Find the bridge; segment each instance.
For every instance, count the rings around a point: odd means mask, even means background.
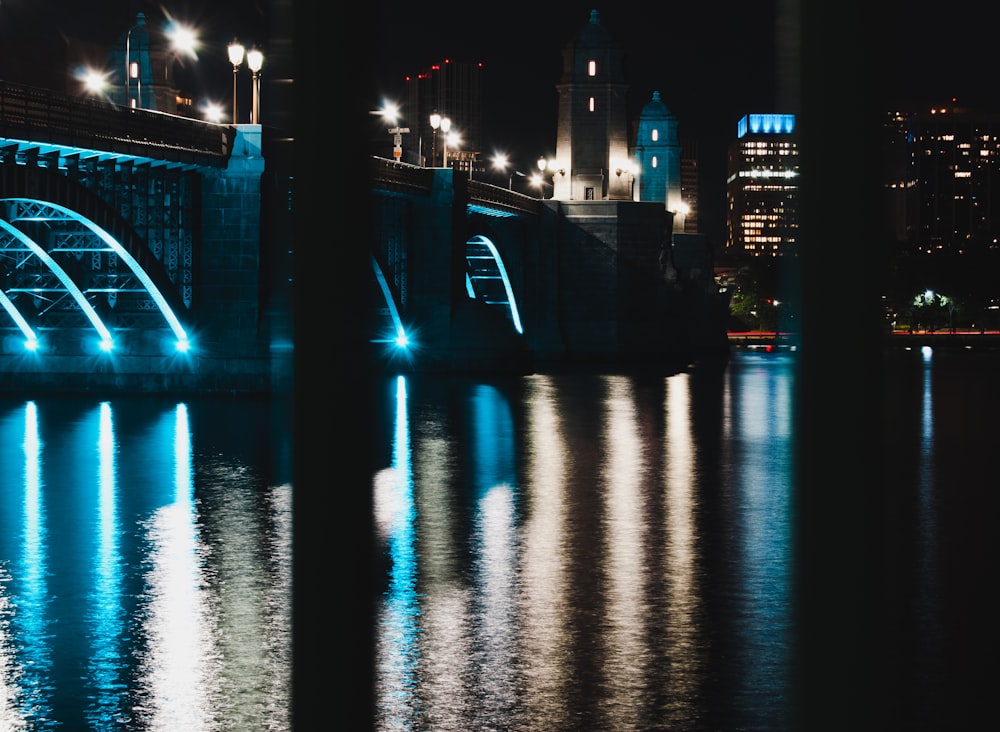
[[[378,316],[372,338],[380,364],[397,368],[440,370],[548,370],[576,364],[684,364],[701,357],[723,355],[729,348],[724,325],[729,299],[716,288],[708,247],[698,236],[671,233],[673,216],[660,203],[625,200],[542,200],[470,179],[466,173],[449,168],[425,168],[377,157],[370,159],[370,182],[374,203],[371,255],[373,306]]]
[[[222,125],[2,82],[0,86],[0,389],[266,392],[287,387],[291,354],[290,297],[290,176],[273,132],[258,125]]]

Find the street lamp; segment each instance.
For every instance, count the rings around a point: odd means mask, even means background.
[[[508,174],[509,159],[505,154],[497,153],[492,159],[493,168],[505,174]],[[508,178],[508,189],[512,191],[512,180],[515,175],[523,177],[526,175],[518,171],[514,168],[511,168]]]
[[[260,124],[259,117],[260,72],[263,64],[263,53],[259,50],[255,48],[247,52],[247,63],[253,75],[253,81],[251,119],[251,124]]]
[[[443,156],[442,167],[448,168],[448,150],[447,146],[448,140],[448,134],[451,128],[451,120],[447,116],[440,119],[440,126],[443,133]]]
[[[437,131],[441,124],[442,116],[436,112],[430,115],[430,122],[432,129],[432,144],[431,167],[436,167],[436,143]]]
[[[138,12],[136,18],[136,22],[128,30],[126,34],[125,51],[125,94],[126,104],[132,108],[141,107],[141,75],[140,62],[132,62],[131,57],[131,39],[132,31],[138,28],[145,29],[145,18],[144,13]],[[135,100],[132,100],[130,94],[130,78],[135,78],[137,82],[137,95]]]
[[[237,125],[237,77],[238,69],[243,61],[245,50],[244,46],[235,39],[228,45],[228,55],[230,63],[233,65],[233,94],[232,117],[232,123]]]

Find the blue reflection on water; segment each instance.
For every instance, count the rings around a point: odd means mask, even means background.
[[[288,729],[290,669],[290,485],[265,488],[252,466],[231,458],[234,423],[251,439],[261,413],[244,405],[201,404],[200,444],[196,443],[190,406],[154,400],[94,401],[70,398],[0,404],[0,658],[0,731],[154,729],[211,732],[234,729]]]
[[[417,684],[419,660],[418,631],[420,608],[417,592],[417,563],[415,521],[416,513],[413,494],[412,463],[407,405],[406,377],[398,376],[395,387],[395,422],[391,467],[376,477],[375,505],[391,564],[385,604],[379,618],[380,638],[377,658],[380,696],[392,728],[405,728],[414,707],[412,700]]]
[[[10,625],[12,635],[21,641],[13,676],[19,717],[39,729],[47,728],[44,721],[50,713],[52,688],[49,677],[53,664],[50,627],[52,621],[48,614],[50,603],[47,581],[48,571],[46,549],[45,508],[42,491],[42,444],[40,440],[37,407],[33,401],[25,404],[23,440],[24,489],[22,506],[21,559],[11,572],[16,579],[16,589],[13,595]]]

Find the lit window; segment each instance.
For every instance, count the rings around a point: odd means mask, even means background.
[[[657,156],[653,156],[652,159],[651,163],[651,167],[656,168],[658,167],[658,161]]]
[[[658,129],[653,129],[651,133],[651,138],[653,142],[658,141],[659,138]]]
[[[596,61],[590,60],[588,63],[588,76],[592,77],[596,76]]]
[[[139,69],[138,62],[131,62],[129,68],[130,69],[129,74],[131,78],[138,78],[139,74]]]
[[[590,96],[589,101],[589,110],[590,112],[594,112],[596,108],[595,102],[595,98]]]

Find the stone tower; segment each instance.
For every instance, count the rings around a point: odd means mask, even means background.
[[[626,89],[623,68],[624,51],[600,23],[598,12],[592,9],[589,21],[563,49],[563,75],[556,87],[559,94],[556,157],[548,166],[553,177],[553,198],[559,200],[632,200],[634,178],[628,147]]]
[[[639,174],[637,183],[639,200],[662,202],[669,211],[674,212],[674,231],[684,231],[684,214],[686,210],[682,200],[681,188],[681,147],[677,135],[678,124],[676,118],[662,101],[659,91],[654,91],[651,100],[644,106],[639,119],[634,152]]]
[[[122,34],[117,44],[109,54],[109,61],[112,71],[112,86],[107,96],[114,103],[134,108],[162,111],[173,114],[178,114],[184,111],[179,103],[179,93],[174,80],[173,68],[174,54],[162,32],[158,30],[151,31],[144,13],[138,12],[134,24]]]

